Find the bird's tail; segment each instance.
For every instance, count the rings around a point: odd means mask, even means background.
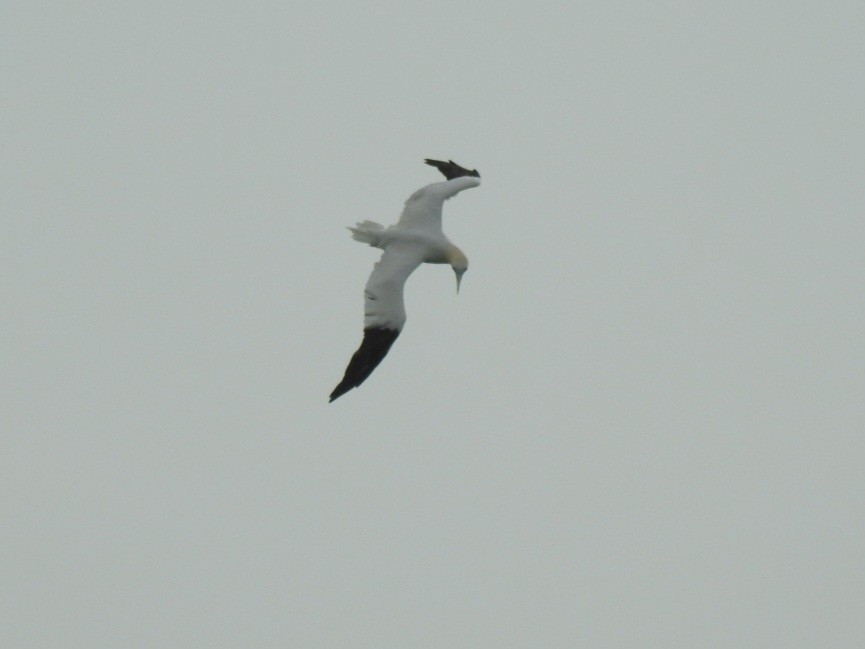
[[[374,247],[381,247],[381,236],[385,228],[380,224],[369,220],[357,223],[356,227],[348,227],[352,234],[352,238],[357,241],[368,244]]]

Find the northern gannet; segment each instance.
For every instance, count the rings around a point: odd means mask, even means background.
[[[468,170],[455,163],[426,159],[425,163],[439,169],[447,180],[422,187],[409,197],[398,222],[386,228],[376,222],[364,221],[349,229],[353,239],[384,250],[380,260],[376,263],[365,287],[364,336],[360,346],[351,358],[343,378],[330,395],[330,402],[363,383],[385,356],[403,328],[406,318],[403,296],[404,285],[408,277],[421,263],[450,264],[455,273],[458,293],[461,280],[468,267],[468,261],[464,253],[445,236],[442,229],[442,212],[443,202],[464,190],[480,185],[480,175],[477,170]]]

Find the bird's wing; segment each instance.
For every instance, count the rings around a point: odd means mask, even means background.
[[[437,233],[442,233],[442,210],[444,201],[466,189],[479,186],[481,181],[479,176],[459,176],[446,181],[431,184],[421,188],[412,194],[406,202],[402,213],[396,227],[428,230]]]
[[[350,360],[343,378],[330,395],[331,402],[346,392],[362,384],[383,359],[398,336],[406,320],[403,296],[405,282],[411,273],[423,262],[423,252],[418,246],[403,242],[395,242],[387,247],[380,260],[375,265],[365,287],[364,322],[364,336],[363,341]]]
[[[463,176],[470,176],[479,177],[480,175],[477,170],[470,170],[462,167],[451,160],[446,162],[432,159],[425,159],[425,163],[436,168],[449,180]]]
[[[364,327],[382,327],[400,330],[404,324],[406,317],[403,298],[404,285],[408,277],[424,260],[424,251],[420,243],[414,243],[410,241],[390,241],[379,261],[375,264],[366,284],[364,292],[365,299],[364,310]]]

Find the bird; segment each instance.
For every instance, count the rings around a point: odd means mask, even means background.
[[[414,192],[407,200],[398,222],[386,228],[380,224],[372,221],[363,221],[349,228],[353,239],[384,251],[380,259],[374,266],[364,289],[364,325],[362,342],[351,358],[342,379],[329,396],[329,403],[362,384],[382,361],[401,332],[406,321],[403,293],[406,280],[422,263],[449,264],[455,273],[458,293],[462,278],[468,268],[468,260],[465,254],[445,236],[442,226],[442,210],[444,201],[467,189],[480,186],[480,172],[467,169],[450,160],[446,161],[424,159],[425,163],[438,169],[447,180],[427,185]]]

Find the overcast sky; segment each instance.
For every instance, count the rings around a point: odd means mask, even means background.
[[[845,647],[865,647],[865,476],[865,121],[865,6],[861,1],[523,2],[74,2],[4,2],[0,11],[0,171],[2,175],[0,425],[0,646],[18,649],[216,648]],[[364,218],[392,224],[412,191],[440,178],[424,157],[451,158],[482,173],[483,184],[445,205],[445,231],[472,261],[458,297],[448,267],[424,266],[407,283],[408,325],[384,362],[361,388],[326,403],[362,336],[362,288],[378,252],[352,241],[344,227]]]

